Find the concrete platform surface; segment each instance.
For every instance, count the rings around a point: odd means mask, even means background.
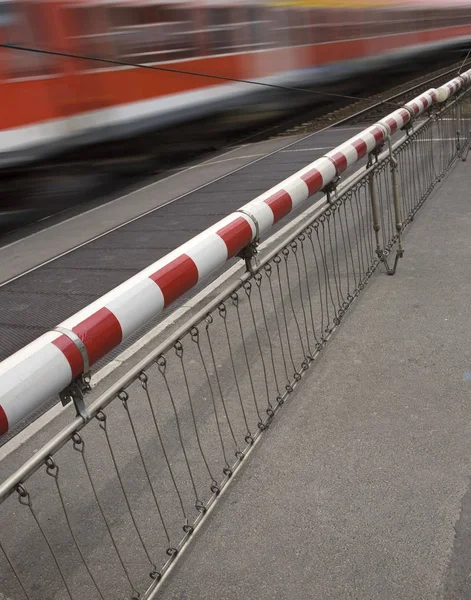
[[[405,256],[395,277],[375,276],[334,337],[251,457],[188,551],[184,554],[158,596],[163,600],[245,599],[394,600],[471,599],[471,326],[469,300],[471,293],[471,234],[470,178],[469,163],[458,165],[420,211],[405,235]]]

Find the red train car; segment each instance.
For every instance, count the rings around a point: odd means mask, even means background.
[[[0,170],[92,143],[121,139],[163,126],[209,115],[217,111],[263,103],[274,90],[226,80],[238,79],[292,86],[317,86],[359,73],[375,70],[394,62],[406,61],[431,50],[470,43],[471,37],[471,8],[468,2],[350,0],[347,8],[340,7],[337,0],[315,1],[311,0],[271,2],[247,0],[181,1],[137,0],[0,0],[0,44],[18,46],[32,51],[0,47]],[[71,57],[67,55],[95,57],[129,63],[121,65]],[[138,64],[173,70],[159,71],[133,66]],[[185,74],[178,71],[228,78],[221,79]],[[58,54],[37,53],[32,50],[50,51]]]

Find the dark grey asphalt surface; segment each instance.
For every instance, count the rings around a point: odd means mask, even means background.
[[[159,596],[162,600],[257,599],[460,600],[471,599],[471,386],[471,361],[469,304],[471,275],[469,163],[460,164],[426,203],[405,235],[406,254],[395,277],[376,275],[319,360],[302,383],[213,514],[178,565]]]

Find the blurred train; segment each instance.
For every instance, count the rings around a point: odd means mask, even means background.
[[[465,46],[471,42],[471,2],[462,0],[339,0],[173,0],[0,0],[0,44],[17,46],[31,50],[0,47],[0,169],[16,166],[87,145],[124,139],[144,132],[211,116],[222,110],[229,111],[261,104],[276,96],[276,89],[228,80],[247,80],[291,87],[316,87],[354,75],[374,71],[392,63],[410,61],[423,53],[459,45]],[[120,61],[130,65],[118,65],[67,56],[71,54]],[[171,70],[149,70],[136,65],[149,65]],[[289,102],[290,94],[284,93],[280,102]],[[226,79],[202,77],[197,73]],[[57,53],[36,53],[35,49]]]

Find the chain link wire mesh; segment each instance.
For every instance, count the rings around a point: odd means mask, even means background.
[[[467,157],[470,141],[471,105],[469,93],[417,124],[390,152],[387,148],[370,162],[359,178],[329,199],[279,247],[263,258],[254,273],[248,273],[183,329],[183,333],[149,355],[144,368],[129,375],[120,390],[112,390],[94,404],[92,421],[84,425],[79,418],[37,460],[33,459],[12,482],[3,486],[0,522],[0,588],[6,597],[16,600],[56,600],[150,598],[161,579],[256,442],[293,391],[381,263],[391,273],[388,258],[401,242],[402,232],[454,162]]]

